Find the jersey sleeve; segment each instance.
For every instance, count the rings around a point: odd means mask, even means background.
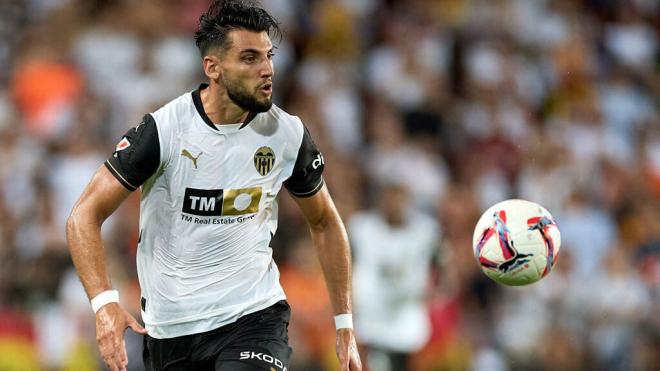
[[[114,153],[105,161],[105,166],[124,187],[131,191],[135,190],[157,171],[160,161],[160,147],[157,128],[154,118],[150,114],[146,114],[137,126],[128,130],[123,136],[117,145]]]
[[[302,140],[292,174],[283,184],[292,195],[298,197],[310,197],[317,193],[322,187],[324,183],[322,176],[324,165],[324,160],[322,155],[311,138],[309,131],[305,126]]]

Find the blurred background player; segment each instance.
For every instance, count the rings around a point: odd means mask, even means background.
[[[372,209],[355,214],[349,222],[348,227],[354,253],[354,283],[356,322],[356,329],[364,346],[369,369],[375,371],[411,370],[410,356],[420,350],[427,342],[431,332],[428,309],[428,304],[431,287],[431,272],[432,260],[438,247],[439,228],[435,220],[412,207],[408,191],[403,185],[390,181],[379,186],[378,196],[374,198]]]

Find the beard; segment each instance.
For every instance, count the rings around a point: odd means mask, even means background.
[[[246,111],[258,113],[268,111],[272,105],[272,96],[260,101],[256,98],[256,93],[250,93],[247,88],[246,88],[239,83],[236,83],[230,80],[224,80],[223,83],[226,87],[228,96],[233,102]]]

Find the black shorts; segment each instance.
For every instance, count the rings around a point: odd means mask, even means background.
[[[240,371],[257,370],[286,371],[292,351],[288,344],[288,325],[290,318],[290,307],[286,301],[280,301],[272,306],[257,312],[243,316],[233,323],[208,332],[166,339],[158,339],[145,335],[144,340],[143,358],[146,369],[151,371],[162,370],[172,371],[195,370],[224,371]]]

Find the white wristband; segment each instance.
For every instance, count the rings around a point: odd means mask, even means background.
[[[352,314],[348,313],[346,314],[342,314],[334,316],[335,326],[337,330],[342,329],[353,329],[353,325]]]
[[[117,290],[108,290],[101,293],[96,296],[90,301],[94,312],[95,313],[102,307],[110,303],[119,303],[119,294]]]

